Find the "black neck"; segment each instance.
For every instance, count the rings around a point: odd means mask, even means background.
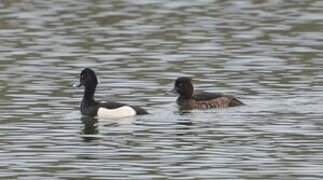
[[[85,87],[83,99],[83,102],[90,102],[94,101],[94,95],[96,87]]]
[[[186,100],[192,99],[192,94],[181,94],[179,97],[179,99]]]
[[[194,89],[192,85],[187,85],[189,86],[185,88],[185,91],[182,91],[180,94],[180,98],[183,99],[192,99],[193,93],[194,93]]]

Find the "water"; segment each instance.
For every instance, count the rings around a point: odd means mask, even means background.
[[[322,76],[322,51],[323,35],[322,30],[323,4],[320,0],[289,1],[275,0],[243,0],[221,1],[206,0],[186,1],[182,0],[126,1],[96,1],[86,0],[52,1],[2,0],[0,4],[0,144],[0,179],[7,179],[188,179],[323,179],[323,169]],[[94,124],[83,118],[78,110],[83,90],[71,87],[84,67],[91,67],[98,73],[100,83],[96,95],[96,100],[110,100],[142,106],[149,110],[150,115],[131,118],[118,119]],[[248,106],[227,109],[219,109],[182,113],[177,110],[174,96],[168,93],[178,76],[192,76],[197,89],[232,94],[240,97]]]

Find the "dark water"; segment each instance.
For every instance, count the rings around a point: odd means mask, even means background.
[[[323,179],[323,124],[322,119],[323,93],[323,57],[321,52],[323,48],[323,1],[317,0],[290,1],[276,0],[204,0],[188,1],[184,0],[120,1],[86,0],[58,0],[52,1],[2,0],[0,7],[0,179],[7,179],[162,179],[302,179]],[[95,97],[99,100],[111,100],[143,106],[152,113],[147,116],[112,120],[93,124],[82,118],[78,108],[82,95],[82,89],[74,89],[70,86],[78,79],[78,75],[83,67],[90,67],[97,71],[100,83]],[[177,110],[174,96],[168,93],[177,77],[183,75],[194,77],[197,89],[227,93],[239,96],[248,105],[243,107],[182,113]]]

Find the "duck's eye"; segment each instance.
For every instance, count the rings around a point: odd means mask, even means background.
[[[84,74],[81,74],[81,79],[85,79],[85,78]]]

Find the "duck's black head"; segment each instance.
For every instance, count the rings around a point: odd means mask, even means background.
[[[84,86],[88,88],[95,88],[97,86],[98,82],[95,72],[89,68],[86,68],[81,72],[80,77],[80,82],[77,86],[79,87],[83,85]]]
[[[194,90],[192,83],[192,79],[188,77],[181,77],[177,78],[175,82],[175,86],[174,88],[175,92],[179,94],[181,96],[179,97],[188,98],[192,98],[192,97]]]

